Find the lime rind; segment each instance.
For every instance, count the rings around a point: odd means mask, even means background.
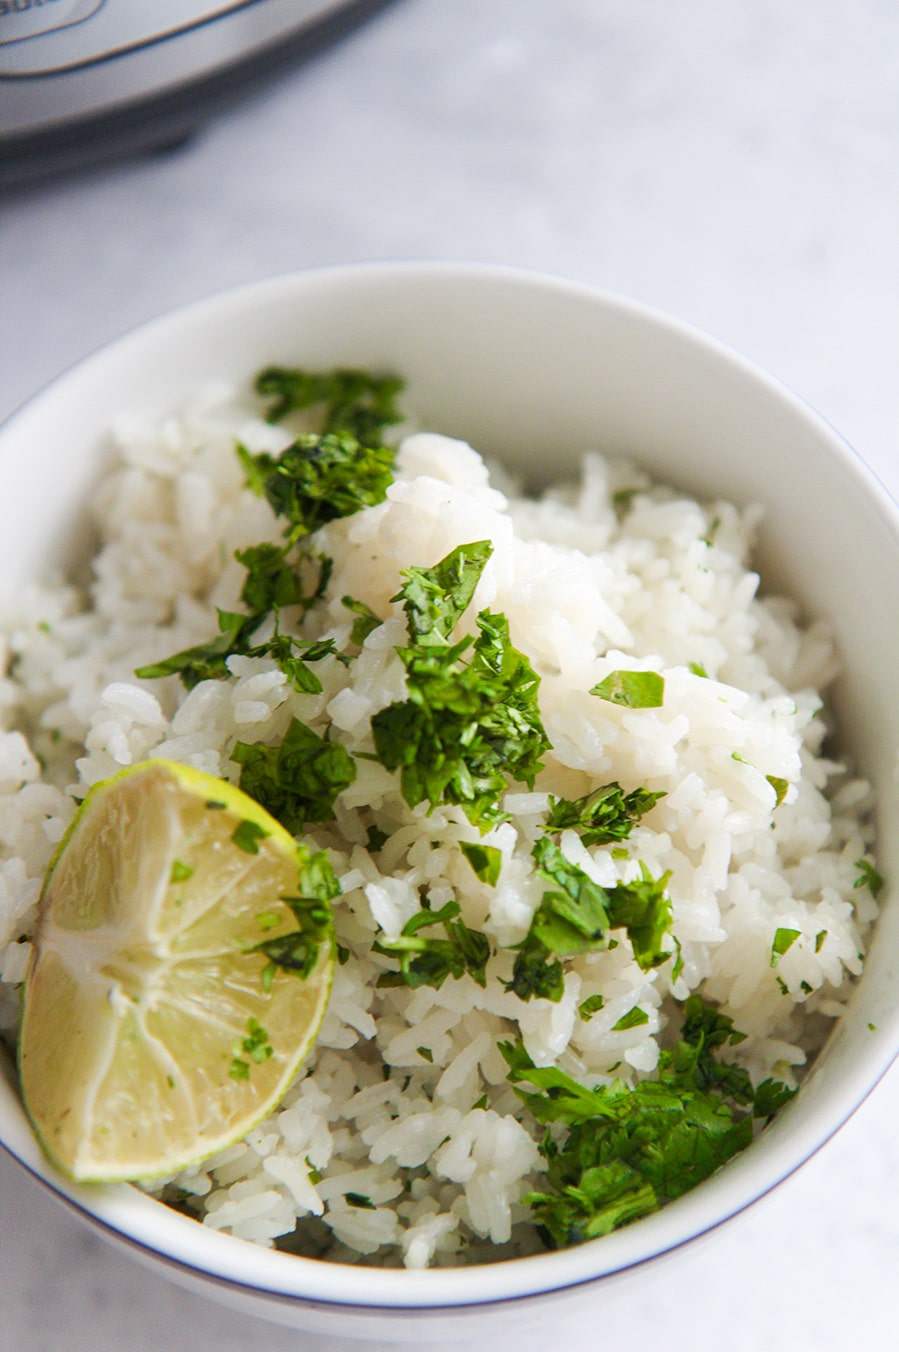
[[[275,1109],[311,1050],[327,1007],[336,953],[331,919],[316,930],[317,959],[305,978],[270,961],[261,944],[296,932],[297,918],[287,899],[295,896],[309,851],[257,804],[233,786],[178,763],[156,760],[129,768],[90,790],[51,862],[44,883],[20,1025],[19,1068],[24,1104],[42,1146],[57,1168],[77,1181],[107,1182],[165,1177],[211,1156],[240,1139]]]

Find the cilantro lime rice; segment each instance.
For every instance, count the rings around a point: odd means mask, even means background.
[[[239,785],[312,849],[326,852],[341,892],[332,901],[339,953],[331,1000],[315,1049],[277,1109],[239,1144],[150,1188],[209,1227],[269,1246],[340,1261],[422,1266],[498,1260],[603,1235],[674,1200],[740,1151],[788,1101],[843,1008],[861,964],[878,891],[868,786],[826,755],[823,692],[838,667],[827,623],[801,624],[791,601],[760,595],[749,557],[759,509],[695,501],[651,482],[635,465],[586,453],[580,480],[532,499],[468,445],[428,431],[393,437],[400,383],[347,372],[322,377],[272,369],[250,391],[211,390],[157,425],[122,424],[113,431],[118,461],[92,502],[100,543],[88,586],[31,587],[0,621],[0,1033],[13,1046],[42,875],[86,788],[150,756],[181,762]],[[272,942],[268,968],[297,969],[296,954]]]

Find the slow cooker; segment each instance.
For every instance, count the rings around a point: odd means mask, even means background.
[[[202,0],[0,0],[0,184],[6,184],[105,156],[179,141],[219,107],[279,70],[319,50],[391,0],[243,0],[237,3],[209,3]]]

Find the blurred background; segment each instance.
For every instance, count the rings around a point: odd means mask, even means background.
[[[155,46],[152,103],[127,109],[115,103],[129,78],[123,53],[90,83],[46,74],[65,63],[62,46],[42,71],[38,29],[50,7],[27,6],[0,20],[0,418],[67,366],[145,319],[224,287],[296,268],[366,259],[445,258],[517,264],[604,286],[674,314],[736,348],[801,394],[838,428],[899,497],[899,11],[892,0],[678,0],[389,0],[328,10],[327,23],[249,51],[213,42],[214,68],[177,36]],[[555,1319],[551,1333],[574,1352],[660,1337],[670,1349],[837,1349],[863,1338],[884,1349],[896,1345],[892,1291],[899,1252],[899,1072],[895,1069],[834,1142],[777,1192],[670,1266],[663,1263],[613,1300],[599,1289],[592,1326]],[[308,1349],[335,1352],[357,1345],[279,1330],[184,1294],[88,1233],[3,1156],[0,1160],[0,1345],[32,1352],[182,1352]],[[54,10],[72,15],[64,40],[77,44],[117,7],[83,1]],[[69,121],[36,131],[45,100],[58,90],[56,111],[104,109],[85,134]],[[187,5],[215,39],[214,10],[266,11],[257,6]],[[547,1341],[537,1332],[508,1342],[508,1352]]]

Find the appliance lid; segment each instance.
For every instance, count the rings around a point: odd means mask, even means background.
[[[210,115],[261,82],[321,49],[396,0],[232,0],[231,4],[204,0],[0,0],[0,186],[92,160],[182,140]]]

